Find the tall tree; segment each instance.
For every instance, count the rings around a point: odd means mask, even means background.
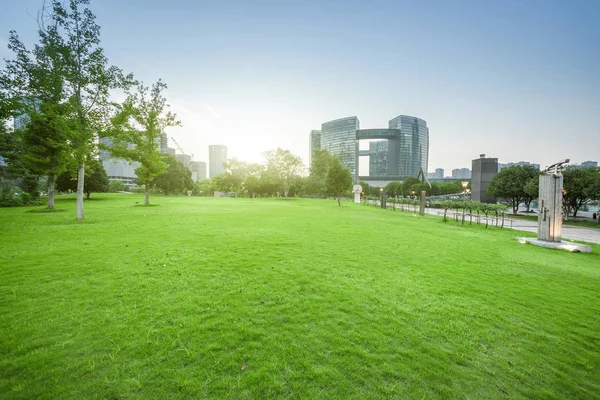
[[[280,148],[273,151],[269,151],[265,153],[266,159],[266,167],[278,180],[283,190],[284,196],[287,197],[291,187],[296,178],[300,177],[304,170],[304,166],[300,157],[293,154],[288,150],[284,150]]]
[[[182,125],[175,114],[167,110],[169,106],[162,92],[168,86],[159,79],[150,89],[142,84],[138,85],[137,93],[130,94],[124,103],[119,107],[119,111],[112,120],[111,127],[106,133],[111,142],[107,146],[114,157],[121,158],[131,161],[136,161],[141,164],[135,171],[139,182],[145,186],[145,204],[149,205],[150,189],[151,184],[155,178],[166,171],[169,165],[163,158],[159,148],[161,135],[167,127],[178,126]]]
[[[563,170],[563,202],[566,209],[567,217],[569,209],[573,211],[573,217],[576,217],[578,211],[584,203],[590,200],[596,199],[600,197],[600,168],[596,167],[580,168],[575,168],[571,167]]]
[[[528,181],[538,176],[539,171],[531,166],[514,166],[503,169],[493,177],[487,190],[487,194],[496,197],[506,202],[512,207],[513,215],[517,215],[519,204],[528,196],[525,191],[525,187]]]
[[[154,185],[161,190],[166,195],[179,192],[182,192],[187,189],[191,189],[193,185],[192,175],[190,170],[182,163],[178,161],[171,155],[163,154],[163,159],[168,165],[166,171],[156,177],[153,181],[151,185]]]
[[[100,44],[100,27],[95,21],[95,16],[88,7],[90,0],[69,0],[64,6],[61,0],[52,0],[48,6],[44,3],[40,16],[40,52],[45,57],[41,66],[51,66],[51,74],[42,73],[31,81],[24,79],[29,74],[20,72],[31,70],[31,65],[38,66],[13,31],[11,35],[11,45],[17,56],[13,77],[17,77],[13,82],[20,91],[32,85],[43,85],[44,81],[52,87],[51,93],[56,96],[49,101],[44,98],[39,97],[39,93],[45,94],[44,90],[37,90],[24,97],[21,103],[26,107],[26,114],[35,113],[38,103],[50,103],[55,109],[51,115],[60,133],[64,134],[78,169],[77,202],[77,219],[84,219],[83,198],[86,160],[93,154],[98,131],[110,107],[109,98],[109,90],[125,86],[132,80],[131,76],[124,77],[120,69],[109,65]],[[66,143],[61,137],[59,142]]]
[[[319,194],[323,195],[326,194],[327,188],[327,174],[332,158],[331,154],[326,150],[315,150],[312,155],[310,168],[309,171],[309,176],[305,186],[305,191],[310,194]]]
[[[352,189],[352,177],[349,169],[343,166],[340,158],[334,157],[331,161],[328,169],[326,179],[328,192],[337,198],[338,206],[341,207],[341,197],[344,192]]]
[[[87,164],[85,181],[84,192],[88,201],[90,198],[92,193],[96,192],[97,193],[107,192],[109,188],[109,180],[105,170],[101,162],[96,159],[92,159]],[[70,190],[75,192],[77,188],[77,169],[75,168],[65,171],[56,178],[56,189],[65,192]]]
[[[38,24],[39,43],[35,45],[31,51],[21,42],[16,32],[10,31],[9,48],[15,55],[15,59],[6,61],[6,69],[0,72],[0,89],[12,105],[11,113],[15,118],[17,128],[11,134],[11,149],[14,153],[7,155],[12,169],[21,169],[21,174],[26,172],[37,175],[46,175],[48,179],[48,209],[54,208],[54,188],[56,176],[62,172],[71,158],[71,149],[68,139],[70,106],[64,96],[65,83],[63,78],[64,72],[64,62],[58,54],[58,50],[62,44],[58,32],[58,22],[52,19],[47,24],[45,11],[43,8],[39,15]]]
[[[539,176],[535,177],[530,179],[526,183],[524,189],[525,194],[523,198],[523,202],[524,202],[527,208],[528,213],[530,209],[531,202],[539,197]]]

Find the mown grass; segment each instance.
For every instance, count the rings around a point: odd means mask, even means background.
[[[142,196],[100,195],[100,201],[86,201],[86,221],[75,222],[74,199],[68,196],[58,199],[59,213],[29,213],[27,209],[0,209],[0,398],[328,398],[474,398],[600,398],[600,246],[592,245],[592,254],[570,254],[517,243],[515,231],[441,223],[439,219],[346,203],[340,209],[334,200],[271,200],[152,197],[155,207],[135,206]]]

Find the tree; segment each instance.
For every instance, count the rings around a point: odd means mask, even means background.
[[[241,191],[242,189],[243,182],[247,174],[248,166],[245,161],[241,161],[236,158],[234,158],[222,163],[225,170],[225,174],[224,179],[226,179],[231,189],[237,193]]]
[[[86,175],[84,190],[87,199],[89,200],[92,192],[103,193],[108,191],[109,181],[106,171],[100,161],[94,160],[90,165],[86,172],[89,171],[89,175]]]
[[[26,79],[20,79],[28,76],[28,68],[35,63],[15,33],[11,33],[11,44],[18,55],[13,77],[18,77],[12,81],[17,89],[33,95],[20,103],[29,107],[26,111],[35,113],[36,102],[49,103],[56,109],[51,115],[56,126],[60,127],[57,131],[65,135],[71,153],[78,168],[77,201],[77,219],[84,219],[83,200],[86,159],[90,158],[96,145],[97,133],[104,121],[110,106],[109,97],[111,89],[127,86],[132,79],[131,75],[124,77],[121,70],[113,66],[109,67],[100,44],[100,27],[96,24],[94,15],[87,6],[91,0],[69,0],[65,7],[61,1],[55,0],[47,7],[43,6],[39,23],[40,51],[45,56],[43,65],[51,65],[53,73],[38,80],[34,79],[32,84]],[[51,81],[53,98],[49,102],[44,98],[37,97],[37,93],[29,93],[26,89],[37,82]],[[62,136],[57,142],[64,143]]]
[[[305,191],[309,194],[325,194],[327,190],[326,178],[328,169],[333,158],[327,150],[315,150],[312,155],[310,168],[309,169],[309,177],[305,185]]]
[[[136,161],[141,164],[135,171],[139,182],[145,186],[145,204],[149,205],[150,187],[154,179],[166,171],[169,165],[160,152],[159,145],[162,132],[168,127],[181,125],[180,121],[176,119],[176,114],[166,111],[169,106],[161,92],[168,87],[160,79],[150,89],[142,84],[138,84],[137,93],[129,95],[125,102],[119,106],[119,110],[112,119],[112,126],[106,133],[110,140],[107,147],[113,156],[131,161]]]
[[[273,175],[277,179],[283,190],[284,196],[287,197],[294,180],[300,176],[304,170],[304,166],[300,157],[296,156],[289,151],[279,148],[273,151],[269,151],[265,153],[266,159],[266,167]]]
[[[407,177],[402,183],[402,190],[401,194],[404,196],[409,196],[411,193],[411,187],[412,185],[420,183],[419,179],[415,177]]]
[[[124,191],[126,188],[123,182],[119,180],[112,180],[114,181],[110,181],[109,184],[108,188],[109,192],[114,193],[122,191]]]
[[[331,161],[326,176],[327,188],[329,193],[337,198],[338,206],[341,207],[341,203],[340,199],[344,191],[350,190],[352,186],[352,177],[349,169],[343,166],[340,158],[334,157]]]
[[[388,195],[395,198],[395,197],[403,195],[402,194],[403,188],[403,184],[400,182],[389,182],[391,183],[387,184],[384,190]]]
[[[161,190],[166,195],[183,191],[187,189],[192,189],[193,183],[190,170],[182,163],[176,160],[172,155],[164,154],[164,160],[168,167],[165,172],[156,177],[151,184],[154,185]]]
[[[226,173],[222,173],[212,178],[213,186],[216,191],[218,191],[222,192],[226,194],[232,191],[232,187],[231,182],[228,178]]]
[[[503,169],[493,177],[487,190],[487,194],[491,196],[497,197],[506,202],[512,207],[513,215],[517,214],[519,205],[528,196],[525,191],[525,187],[528,181],[538,176],[539,171],[531,166],[514,166]]]
[[[524,189],[525,194],[523,198],[523,202],[524,202],[527,208],[527,212],[530,213],[530,208],[531,202],[539,197],[539,176],[529,179],[526,183]]]
[[[89,200],[93,192],[99,193],[109,191],[109,180],[101,161],[94,159],[87,163],[84,190],[87,199]],[[75,191],[77,187],[76,168],[71,169],[73,170],[68,170],[61,174],[56,179],[56,189],[64,192],[69,191]],[[113,190],[111,191],[125,190],[124,184],[120,181],[113,181],[118,182],[123,186],[117,190]]]
[[[247,166],[246,173],[244,177],[243,184],[244,189],[248,192],[249,197],[254,197],[258,194],[262,193],[264,189],[264,179],[263,181],[265,167],[260,164],[249,164]]]
[[[589,167],[587,168],[568,168],[563,171],[563,202],[567,209],[566,215],[568,215],[568,209],[573,210],[573,217],[576,217],[578,211],[585,202],[596,198],[600,197],[600,168],[596,167]]]
[[[211,179],[205,179],[195,183],[193,189],[193,195],[207,196],[211,196],[215,193],[214,192],[213,184]]]
[[[54,208],[54,189],[56,176],[65,170],[66,165],[71,158],[71,150],[68,140],[68,131],[69,105],[64,98],[63,62],[56,52],[59,45],[56,20],[47,26],[44,22],[44,15],[43,11],[38,22],[40,43],[35,45],[32,51],[28,50],[13,30],[10,34],[9,47],[15,54],[15,59],[6,61],[6,69],[0,73],[0,90],[4,95],[4,119],[9,114],[18,119],[17,129],[10,132],[8,140],[2,140],[7,158],[12,171],[18,170],[20,174],[44,175],[48,177],[48,209]]]

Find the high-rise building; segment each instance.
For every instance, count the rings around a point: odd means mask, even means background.
[[[382,141],[374,141],[369,143],[369,176],[377,176],[379,177],[387,175],[388,169],[387,155],[388,151],[388,143],[387,139]]]
[[[227,147],[224,145],[209,145],[209,173],[210,179],[220,174],[225,172],[223,164],[227,159]]]
[[[322,123],[319,148],[326,150],[332,155],[340,157],[345,167],[349,169],[354,181],[358,181],[358,158],[362,155],[370,157],[370,175],[359,179],[367,181],[377,178],[377,182],[390,181],[397,181],[411,176],[416,177],[421,170],[426,171],[428,163],[429,137],[429,132],[425,121],[415,117],[401,115],[389,121],[389,129],[360,129],[360,123],[357,117],[353,116]],[[370,151],[359,151],[359,140],[380,140],[374,145],[370,145]],[[311,130],[311,152],[318,144],[313,145],[314,134]]]
[[[135,171],[141,164],[138,162],[130,162],[124,159],[112,157],[111,153],[106,150],[100,150],[100,159],[107,174],[109,181],[113,181],[118,180],[123,182],[127,186],[134,186],[137,178]],[[111,145],[111,138],[102,138],[98,140],[105,145]],[[133,144],[129,144],[129,148],[133,148]]]
[[[452,169],[452,178],[459,179],[471,179],[471,170],[467,168],[460,168],[456,169]]]
[[[192,178],[194,182],[197,182],[203,180],[207,178],[207,166],[205,162],[195,161],[190,162],[190,166],[192,173]]]
[[[444,177],[444,169],[440,168],[436,168],[434,174],[434,179],[443,179]]]
[[[596,161],[585,161],[581,163],[581,165],[583,168],[592,167],[596,167],[598,166],[598,162]]]
[[[310,134],[310,138],[309,159],[309,165],[312,164],[312,156],[315,150],[320,150],[321,146],[321,131],[319,130],[311,130]]]
[[[488,203],[496,203],[496,198],[487,195],[486,191],[489,186],[491,180],[498,172],[498,158],[486,158],[485,154],[481,154],[480,158],[472,160],[472,170],[471,193],[472,200]]]
[[[350,170],[353,181],[357,181],[358,173],[358,142],[356,138],[360,123],[357,117],[353,116],[327,122],[322,124],[321,131],[321,139],[320,148],[328,151],[331,155],[340,157],[344,166]]]

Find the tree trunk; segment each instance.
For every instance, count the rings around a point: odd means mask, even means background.
[[[56,177],[52,175],[48,175],[48,209],[54,209],[55,197],[54,199],[55,193],[55,183]]]
[[[86,199],[89,200],[90,198],[91,192],[86,192]]]
[[[341,207],[340,197],[338,196],[337,198],[338,206]]]
[[[85,173],[85,165],[83,162],[80,167],[78,172],[77,191],[77,198],[76,202],[77,212],[77,219],[83,221],[84,217],[83,194]]]
[[[149,205],[149,199],[150,195],[149,186],[147,183],[145,186],[145,205]]]

